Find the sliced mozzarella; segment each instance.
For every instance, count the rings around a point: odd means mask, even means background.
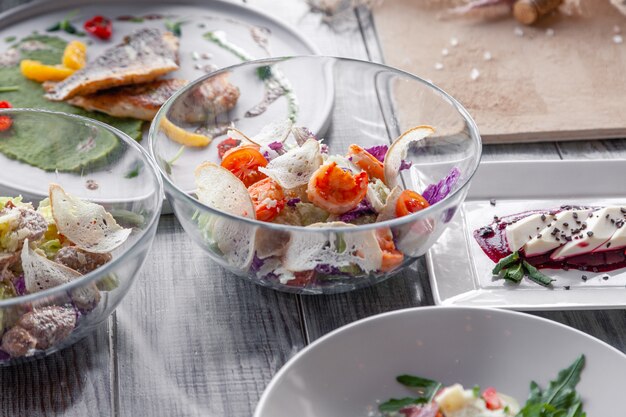
[[[534,237],[523,246],[524,253],[528,257],[544,254],[565,244],[571,239],[573,235],[572,231],[580,229],[584,221],[593,210],[570,210],[557,213],[549,224]]]
[[[455,384],[445,388],[433,399],[438,405],[441,411],[447,414],[460,410],[466,407],[466,405],[472,401],[473,397],[472,393],[465,390],[461,384]]]
[[[533,214],[519,220],[506,228],[506,237],[509,248],[512,252],[519,250],[521,247],[538,234],[553,220],[554,216],[549,214],[537,213],[538,214]]]
[[[619,215],[616,216],[616,230],[609,240],[609,241],[603,244],[599,247],[594,250],[594,252],[598,252],[610,250],[619,249],[626,247],[626,207],[619,207]]]
[[[618,229],[616,225],[616,220],[623,219],[623,215],[620,211],[620,207],[607,207],[593,213],[592,217],[587,218],[586,225],[586,229],[573,236],[573,240],[569,241],[551,255],[551,259],[558,260],[590,252],[598,248],[609,241],[613,235]]]

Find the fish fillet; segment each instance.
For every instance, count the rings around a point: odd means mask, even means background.
[[[189,123],[198,123],[208,121],[213,121],[218,115],[226,112],[232,109],[236,104],[240,94],[239,89],[228,81],[229,73],[224,73],[212,77],[197,85],[180,97],[168,112],[168,117],[173,120],[182,121]]]
[[[155,28],[144,28],[136,31],[125,38],[123,43],[107,50],[94,61],[89,63],[82,69],[52,87],[45,97],[53,101],[62,101],[78,95],[84,95],[105,89],[126,85],[150,82],[165,74],[178,69],[178,54],[179,40],[169,32],[163,32]]]
[[[150,121],[152,120],[161,106],[179,89],[188,83],[186,80],[176,79],[165,79],[142,84],[118,87],[108,90],[104,90],[84,96],[76,96],[66,101],[70,104],[92,111],[98,111],[116,117],[126,117]]]

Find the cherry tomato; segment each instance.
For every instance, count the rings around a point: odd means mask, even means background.
[[[11,118],[10,117],[5,115],[1,115],[0,118],[0,132],[6,131],[7,130],[11,127],[13,122]],[[11,104],[7,101],[0,101],[0,108],[12,108]]]
[[[103,40],[107,40],[111,37],[112,33],[112,24],[111,20],[103,16],[97,15],[84,22],[84,27],[85,31],[93,35],[98,38]]]
[[[293,287],[305,287],[313,280],[315,276],[315,271],[313,270],[308,271],[294,272],[295,278],[287,282],[287,285]]]
[[[255,209],[257,219],[259,220],[268,222],[274,219],[284,207],[286,202],[282,187],[271,178],[266,178],[253,184],[247,189],[252,199]]]
[[[229,170],[243,182],[246,187],[247,187],[267,177],[267,176],[258,170],[259,167],[264,167],[269,163],[258,150],[255,146],[245,145],[230,150],[225,153],[222,161],[221,166]]]
[[[482,397],[485,401],[487,409],[492,410],[496,410],[502,408],[503,406],[495,388],[489,387],[482,393]]]
[[[241,144],[241,141],[236,139],[231,138],[227,138],[218,144],[217,149],[218,149],[218,153],[220,158],[223,158],[225,153],[230,150],[237,147]]]
[[[428,207],[429,203],[422,196],[416,192],[411,190],[404,190],[400,195],[397,201],[396,206],[396,213],[397,217],[401,217],[421,210]]]

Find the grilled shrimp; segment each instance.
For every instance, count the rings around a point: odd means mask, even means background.
[[[384,164],[367,151],[358,145],[352,144],[349,148],[348,156],[353,163],[368,174],[369,178],[377,178],[384,182]]]
[[[365,171],[354,175],[351,172],[340,169],[334,161],[319,168],[313,174],[307,186],[307,196],[311,203],[333,214],[342,214],[349,211],[357,206],[363,199],[367,193],[368,179],[368,175]]]

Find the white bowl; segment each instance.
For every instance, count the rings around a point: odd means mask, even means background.
[[[410,396],[410,392],[394,380],[400,374],[412,374],[451,384],[460,381],[467,389],[477,384],[483,387],[493,386],[499,391],[513,396],[523,405],[528,395],[530,381],[535,379],[543,388],[562,369],[567,367],[581,354],[586,354],[586,365],[577,389],[581,395],[587,416],[617,416],[621,414],[616,407],[619,401],[615,394],[626,386],[626,355],[589,335],[552,321],[521,313],[491,309],[448,307],[422,307],[391,312],[368,318],[345,326],[323,337],[306,348],[289,361],[273,379],[262,396],[254,417],[365,417],[377,410],[378,402]]]

